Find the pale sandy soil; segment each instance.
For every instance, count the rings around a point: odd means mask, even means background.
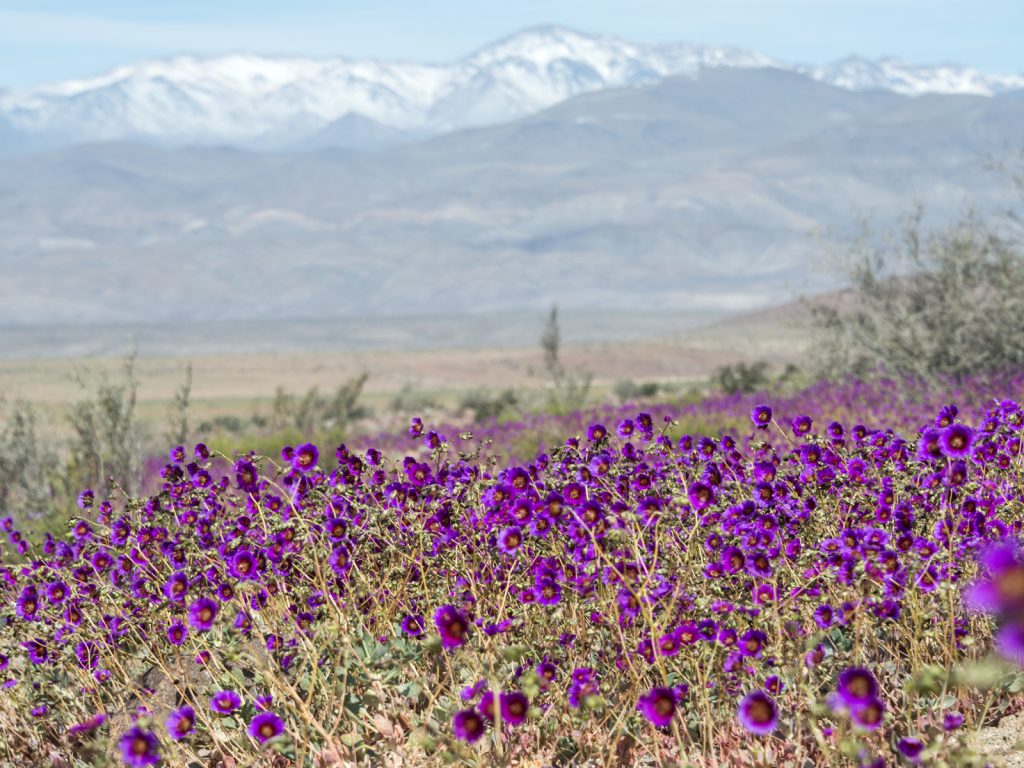
[[[974,738],[974,747],[986,757],[997,768],[1024,768],[1024,712],[1003,718],[996,727],[982,728]]]
[[[370,398],[386,396],[408,387],[418,392],[439,393],[476,389],[526,388],[544,386],[543,359],[539,346],[515,348],[321,351],[298,354],[211,355],[195,357],[140,357],[136,362],[140,404],[168,402],[183,381],[186,363],[193,363],[193,401],[212,412],[270,398],[279,385],[295,395],[317,385],[324,393],[364,371],[370,374],[365,391]],[[567,369],[591,371],[598,387],[609,387],[622,380],[688,383],[707,378],[717,367],[740,360],[766,359],[779,366],[799,359],[808,346],[805,334],[778,314],[760,313],[718,324],[671,339],[578,345],[564,348],[563,360]],[[25,399],[44,405],[62,405],[82,396],[83,389],[73,381],[77,371],[89,381],[95,381],[96,372],[106,370],[116,375],[124,360],[117,358],[0,359],[0,393],[9,400]]]

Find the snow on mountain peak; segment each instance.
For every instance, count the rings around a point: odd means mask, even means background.
[[[643,45],[608,36],[593,36],[558,25],[526,28],[449,64],[439,65],[338,58],[267,57],[240,53],[210,58],[183,56],[119,67],[99,77],[67,81],[19,91],[0,91],[0,121],[23,133],[62,143],[133,138],[170,142],[286,144],[307,138],[349,115],[357,115],[390,129],[421,135],[505,121],[532,113],[582,93],[614,87],[645,85],[671,75],[696,75],[705,68],[787,68],[831,85],[852,90],[883,89],[907,95],[946,93],[990,95],[1024,86],[1024,75],[991,75],[957,65],[917,66],[894,59],[869,60],[854,56],[821,67],[791,66],[749,50],[682,44]]]

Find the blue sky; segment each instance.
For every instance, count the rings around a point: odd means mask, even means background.
[[[894,55],[919,63],[961,62],[994,72],[1024,72],[1024,0],[795,0],[432,0],[288,0],[156,0],[0,0],[0,86],[22,87],[48,81],[97,74],[116,65],[181,53],[208,55],[237,51],[273,54],[336,55],[447,62],[524,26],[556,22],[592,33],[613,34],[641,42],[683,41],[744,46],[790,62],[822,63],[854,52],[871,57]]]

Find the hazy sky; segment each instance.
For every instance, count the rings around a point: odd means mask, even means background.
[[[263,53],[392,58],[423,61],[449,61],[527,25],[558,23],[592,33],[613,34],[640,42],[695,42],[751,48],[783,60],[819,64],[854,52],[871,57],[894,55],[918,63],[961,62],[994,72],[1024,72],[1024,0],[661,0],[315,0],[0,0],[0,86],[25,86],[53,80],[97,74],[115,65],[180,53],[209,55],[237,51]]]

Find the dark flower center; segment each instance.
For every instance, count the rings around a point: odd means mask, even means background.
[[[1024,600],[1024,566],[1017,566],[1008,570],[994,579],[994,585],[1000,597],[1013,602]]]
[[[864,676],[855,676],[847,684],[847,690],[854,696],[858,698],[863,698],[867,696],[871,689],[869,681]]]
[[[772,721],[774,716],[773,709],[769,702],[763,699],[759,698],[751,702],[748,711],[751,720],[756,723],[761,724],[766,724]]]
[[[873,724],[879,722],[882,717],[882,709],[875,703],[871,703],[860,709],[860,718],[864,723]]]
[[[449,623],[447,628],[450,635],[456,638],[460,638],[464,636],[467,628],[465,624],[459,618],[454,618]]]

